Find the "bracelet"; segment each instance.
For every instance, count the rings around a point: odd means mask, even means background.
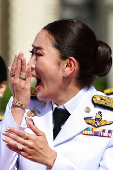
[[[27,109],[29,107],[27,106],[26,106],[23,104],[16,101],[12,101],[12,104],[24,109]]]

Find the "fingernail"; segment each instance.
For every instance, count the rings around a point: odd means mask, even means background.
[[[3,136],[2,140],[5,141],[6,140]]]
[[[16,59],[18,56],[19,55],[15,55]]]
[[[24,54],[21,52],[19,52],[19,55],[22,56]]]
[[[4,136],[5,132],[5,131],[3,131],[2,133]]]
[[[9,127],[5,128],[8,130],[9,130]]]
[[[27,66],[27,70],[29,67],[31,66]]]

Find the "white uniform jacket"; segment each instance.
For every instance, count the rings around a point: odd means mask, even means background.
[[[92,96],[100,94],[104,95],[103,93],[96,91],[92,85],[84,95],[74,111],[63,126],[61,130],[55,140],[53,140],[53,128],[52,107],[52,103],[48,100],[45,105],[44,101],[34,100],[36,99],[30,101],[29,108],[30,109],[36,108],[35,109],[37,112],[37,116],[33,117],[33,121],[38,128],[45,133],[50,147],[57,152],[57,157],[52,170],[113,170],[113,136],[109,137],[96,136],[88,135],[84,135],[83,132],[86,128],[94,126],[88,124],[83,120],[87,118],[90,119],[95,119],[95,116],[98,111],[102,111],[102,119],[104,120],[113,121],[113,112],[108,109],[98,106],[94,105],[92,102]],[[31,161],[25,158],[10,150],[5,146],[6,144],[2,140],[3,136],[1,132],[0,143],[0,170],[17,170],[15,169],[22,170],[46,170],[46,166]],[[8,126],[10,126],[32,133],[30,129],[26,127],[25,119],[19,127],[14,121],[12,117],[10,109],[12,102],[12,97],[7,106],[6,110],[1,126],[1,131],[5,131]],[[113,124],[105,125],[98,128],[99,129],[113,130]],[[86,107],[90,108],[90,111],[86,112]]]

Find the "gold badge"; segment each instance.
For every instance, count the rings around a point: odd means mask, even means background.
[[[99,127],[105,125],[109,125],[113,123],[113,121],[102,120],[102,115],[101,111],[100,111],[96,114],[95,119],[85,119],[85,121],[86,123],[91,125],[95,127]]]
[[[35,109],[32,109],[27,112],[27,116],[32,117],[36,116],[36,112]]]
[[[41,107],[45,107],[46,106],[46,102],[43,102],[41,105]]]
[[[105,96],[99,95],[94,95],[92,98],[93,103],[96,105],[107,108],[108,109],[109,109],[113,110],[113,98]]]
[[[35,88],[31,87],[30,91],[31,89],[31,98],[37,98],[37,90],[36,92]]]

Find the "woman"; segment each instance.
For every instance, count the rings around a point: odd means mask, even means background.
[[[106,76],[112,66],[111,49],[106,43],[97,40],[92,30],[87,26],[81,22],[72,20],[60,20],[49,24],[42,29],[37,35],[32,46],[32,55],[26,71],[26,61],[22,52],[15,56],[13,64],[10,70],[10,82],[13,95],[7,106],[5,115],[2,124],[1,144],[0,159],[0,166],[2,170],[14,169],[25,170],[38,169],[43,170],[47,169],[58,170],[97,170],[112,169],[113,165],[112,156],[113,158],[113,139],[112,135],[113,125],[113,115],[109,103],[105,109],[104,105],[94,104],[96,96],[98,101],[102,100],[106,102],[107,97],[103,93],[96,91],[93,85],[96,75],[100,77]],[[37,92],[37,99],[30,100],[30,82],[32,76],[36,78],[37,83],[35,88]],[[63,112],[67,117],[65,121],[61,123],[61,127],[57,127],[56,122],[56,115],[63,117]],[[57,123],[61,121],[59,117]],[[65,109],[60,112],[61,108]]]

